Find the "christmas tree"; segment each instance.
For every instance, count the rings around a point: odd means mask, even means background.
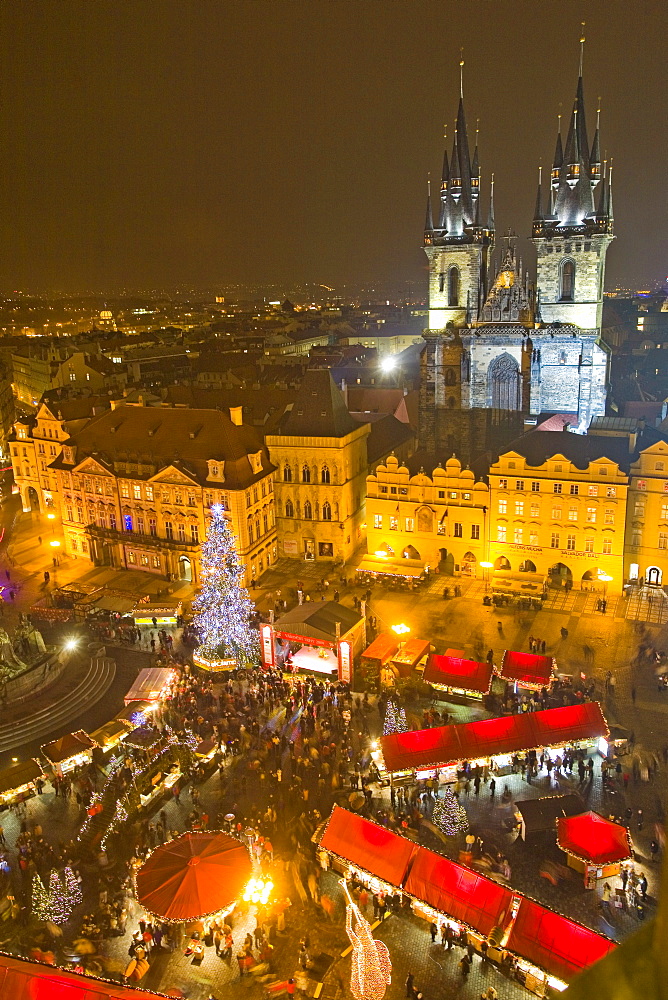
[[[65,867],[63,874],[63,879],[64,887],[72,909],[83,901],[83,897],[80,886],[71,867]]]
[[[408,732],[408,727],[404,708],[399,705],[393,699],[389,699],[387,703],[383,729],[383,735],[394,733]]]
[[[45,921],[50,920],[51,916],[48,893],[38,874],[35,874],[32,883],[32,910],[33,914],[38,920]]]
[[[239,665],[257,662],[259,650],[258,631],[251,623],[254,612],[254,606],[246,590],[239,581],[245,571],[239,564],[232,533],[226,521],[222,504],[211,507],[211,516],[206,539],[202,545],[201,554],[202,588],[192,606],[195,613],[194,624],[200,639],[196,658],[213,663],[220,659],[236,659]]]
[[[50,920],[57,924],[62,924],[67,921],[71,913],[72,909],[67,888],[57,872],[53,870],[50,876],[48,896],[49,902]]]
[[[470,828],[466,812],[449,786],[446,786],[444,797],[436,799],[432,815],[432,821],[437,826],[448,836],[453,836],[461,832],[465,832]]]

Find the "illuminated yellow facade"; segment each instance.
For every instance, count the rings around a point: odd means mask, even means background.
[[[646,584],[661,585],[668,583],[668,442],[659,441],[641,451],[637,460],[631,465],[626,534],[625,576],[630,581],[642,581]]]

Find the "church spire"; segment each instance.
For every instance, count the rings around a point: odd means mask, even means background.
[[[433,232],[434,228],[431,198],[431,181],[429,177],[427,184],[428,193],[425,223],[425,242],[431,242],[433,238]]]
[[[558,188],[561,169],[564,161],[561,133],[561,113],[558,116],[558,130],[554,156],[551,177],[552,188]]]
[[[590,155],[590,179],[592,188],[595,188],[601,178],[600,134],[600,96],[597,109],[596,127]]]
[[[495,228],[494,194],[495,175],[492,172],[490,187],[490,201],[488,217],[487,228],[489,231],[494,232]]]
[[[539,168],[538,184],[534,216],[534,222],[540,222],[543,220],[542,203],[542,164]]]

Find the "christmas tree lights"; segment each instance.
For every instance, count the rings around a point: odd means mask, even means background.
[[[432,822],[442,830],[447,836],[453,836],[459,833],[468,831],[469,824],[466,812],[449,786],[446,786],[444,797],[436,800],[432,815]]]
[[[49,896],[47,891],[38,874],[35,874],[32,882],[32,913],[39,921],[46,921],[51,919],[51,915],[49,903]]]
[[[50,920],[56,924],[63,924],[67,922],[72,910],[67,889],[57,872],[53,870],[50,875],[48,895],[49,899]]]
[[[408,728],[405,711],[395,700],[389,699],[387,703],[384,722],[383,731],[384,736],[394,733],[408,732]]]
[[[241,666],[257,662],[259,651],[258,631],[251,624],[254,613],[254,606],[246,590],[239,581],[244,572],[238,561],[233,535],[226,521],[222,505],[213,505],[207,535],[201,549],[201,570],[202,584],[200,592],[193,604],[195,627],[200,639],[200,645],[195,655],[195,662],[210,669],[229,668],[232,664]]]
[[[83,901],[83,895],[78,881],[71,867],[65,867],[63,874],[63,880],[65,889],[72,909]]]

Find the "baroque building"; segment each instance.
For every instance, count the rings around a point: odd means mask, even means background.
[[[428,318],[422,362],[420,412],[420,444],[431,451],[450,453],[455,449],[466,461],[488,448],[497,449],[522,432],[525,420],[547,412],[571,413],[573,426],[584,433],[592,418],[606,411],[608,357],[600,342],[601,316],[606,253],[613,236],[611,177],[601,162],[599,123],[590,146],[587,131],[581,72],[564,146],[559,132],[548,185],[539,180],[532,235],[537,261],[535,276],[523,264],[510,237],[506,237],[498,266],[494,266],[495,227],[493,174],[488,211],[484,217],[481,206],[481,170],[477,144],[471,158],[462,88],[451,155],[445,154],[436,214],[429,195],[423,247],[429,261]]]
[[[626,535],[625,575],[628,580],[652,586],[664,586],[668,581],[668,443],[662,439],[656,441],[641,451],[631,466],[630,473]]]

